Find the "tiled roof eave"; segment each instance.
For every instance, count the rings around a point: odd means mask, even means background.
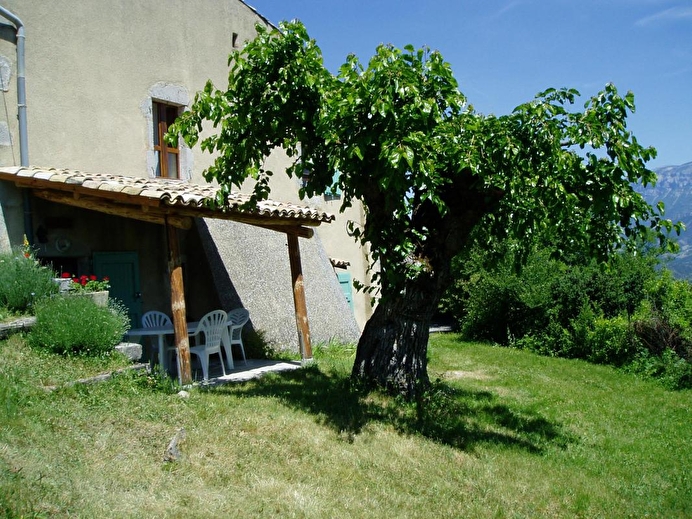
[[[0,180],[14,181],[17,185],[42,190],[59,191],[72,193],[76,196],[86,196],[135,206],[158,207],[168,213],[197,217],[236,219],[240,221],[251,219],[265,220],[269,223],[281,225],[309,225],[313,226],[334,221],[334,215],[305,206],[270,200],[258,202],[255,209],[248,210],[242,207],[251,199],[248,195],[233,191],[229,196],[227,206],[223,208],[214,208],[211,204],[216,198],[218,188],[210,184],[202,185],[177,180],[134,177],[114,175],[85,173],[81,171],[51,168],[0,166]]]

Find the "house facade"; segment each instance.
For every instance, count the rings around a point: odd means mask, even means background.
[[[229,52],[254,36],[257,22],[268,26],[270,22],[241,0],[170,0],[164,4],[150,0],[109,2],[94,0],[80,2],[25,0],[0,0],[0,6],[15,17],[0,16],[0,85],[6,109],[0,116],[0,166],[35,166],[155,180],[166,179],[184,184],[206,184],[201,174],[214,158],[196,149],[168,147],[161,138],[167,127],[190,103],[209,78],[220,87],[227,81]],[[135,218],[101,212],[100,207],[76,202],[78,192],[66,197],[4,180],[0,182],[0,251],[20,244],[26,234],[40,257],[61,272],[106,274],[112,279],[113,291],[130,309],[134,319],[144,311],[170,309],[166,233],[157,221],[147,221],[145,206]],[[199,217],[189,228],[179,230],[189,320],[194,320],[211,309],[244,306],[250,310],[252,326],[277,347],[296,348],[295,323],[285,234],[239,222]],[[298,199],[299,180],[277,174],[287,167],[289,159],[279,149],[267,159],[267,167],[276,172],[270,198],[336,214],[335,222],[319,226],[311,239],[300,238],[307,303],[313,342],[356,339],[371,311],[368,298],[351,290],[352,279],[367,280],[367,259],[362,249],[346,233],[346,222],[363,220],[362,210],[357,204],[341,215],[338,196]],[[29,164],[23,164],[18,116],[24,109],[26,116],[26,150]],[[18,56],[18,21],[22,24],[24,56]],[[21,102],[23,81],[26,103]]]

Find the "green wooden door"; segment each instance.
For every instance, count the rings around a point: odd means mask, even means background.
[[[141,323],[142,307],[140,288],[139,265],[138,254],[134,252],[93,252],[93,264],[94,274],[100,278],[106,276],[110,278],[110,297],[120,300],[128,309],[132,327],[139,327]]]

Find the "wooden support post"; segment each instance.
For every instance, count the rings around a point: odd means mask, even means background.
[[[189,343],[186,315],[186,311],[182,269],[180,258],[177,229],[167,223],[167,219],[165,225],[167,235],[168,249],[168,262],[171,291],[171,299],[172,315],[177,353],[179,380],[184,385],[192,383]]]
[[[308,320],[303,277],[298,238],[297,234],[287,233],[290,265],[292,280],[295,312],[299,343],[301,355],[303,362],[308,361],[312,359],[309,324]]]

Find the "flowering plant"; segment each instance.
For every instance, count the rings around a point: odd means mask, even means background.
[[[33,251],[29,243],[28,239],[26,235],[24,235],[23,238],[23,242],[22,251],[25,258],[30,259],[33,255]]]
[[[84,292],[91,292],[107,290],[110,288],[109,279],[106,275],[100,280],[94,275],[73,276],[67,272],[63,272],[61,276],[63,279],[71,278],[73,283],[72,284],[71,289]]]

